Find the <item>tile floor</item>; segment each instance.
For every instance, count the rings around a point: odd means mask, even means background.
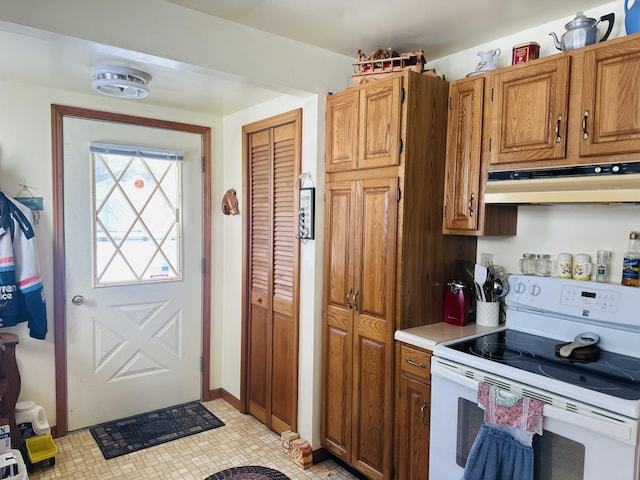
[[[28,475],[30,480],[62,479],[67,480],[100,480],[123,479],[139,480],[162,479],[189,480],[203,480],[214,473],[231,467],[247,465],[259,465],[279,470],[294,480],[315,480],[319,479],[340,480],[358,478],[331,460],[303,469],[282,455],[280,447],[280,437],[251,416],[242,414],[222,399],[216,399],[203,404],[226,424],[219,428],[108,460],[104,458],[88,429],[71,433],[55,440],[58,450],[55,467],[36,465],[33,473]]]

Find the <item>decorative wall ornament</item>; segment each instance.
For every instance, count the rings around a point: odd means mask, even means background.
[[[238,202],[235,189],[231,188],[224,194],[222,201],[222,213],[226,215],[236,215],[239,213],[238,206]]]

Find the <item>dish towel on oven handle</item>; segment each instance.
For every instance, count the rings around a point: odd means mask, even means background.
[[[466,463],[463,480],[533,480],[533,456],[532,439],[534,433],[542,434],[542,418],[544,405],[541,401],[508,392],[481,382],[478,387],[478,404],[484,407],[484,422],[473,444]]]

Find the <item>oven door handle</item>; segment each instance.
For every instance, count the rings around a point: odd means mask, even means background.
[[[587,429],[630,444],[635,444],[637,429],[634,425],[627,423],[623,423],[612,418],[600,419],[583,414],[579,414],[545,403],[543,413],[544,418],[554,419],[568,424],[575,425],[581,428]]]

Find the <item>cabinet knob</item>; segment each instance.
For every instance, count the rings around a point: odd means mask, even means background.
[[[356,289],[353,295],[353,305],[355,310],[358,311],[359,309],[359,307],[357,301],[357,296],[359,295],[359,291],[360,290]]]
[[[346,302],[350,311],[353,307],[353,306],[351,302],[351,296],[353,292],[353,289],[351,288],[350,287],[346,295]]]

